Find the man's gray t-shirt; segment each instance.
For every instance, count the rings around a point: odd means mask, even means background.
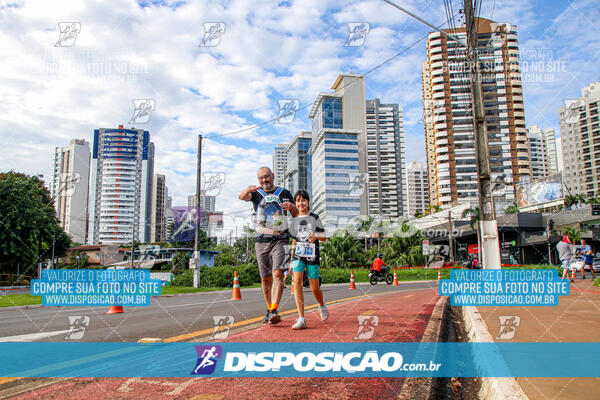
[[[571,244],[562,241],[558,243],[556,247],[559,254],[559,259],[562,261],[570,260],[571,258]]]

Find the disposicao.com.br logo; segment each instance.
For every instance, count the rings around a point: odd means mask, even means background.
[[[271,371],[276,372],[285,369],[292,371],[304,373],[309,372],[345,372],[349,373],[362,372],[426,371],[437,371],[442,364],[432,362],[426,363],[403,363],[403,356],[396,352],[388,352],[381,354],[376,351],[368,351],[364,352],[322,352],[318,353],[304,352],[296,354],[289,352],[227,352],[224,367],[224,372],[264,372]]]

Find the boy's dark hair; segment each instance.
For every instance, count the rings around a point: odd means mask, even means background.
[[[308,201],[310,201],[310,198],[308,192],[305,190],[298,190],[294,195],[294,201],[296,201],[297,197],[299,197]]]

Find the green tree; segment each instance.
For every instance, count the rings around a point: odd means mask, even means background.
[[[568,236],[572,243],[577,244],[579,244],[581,240],[581,235],[582,231],[575,227],[567,227],[565,228],[564,229],[564,234]]]
[[[479,207],[471,208],[464,210],[461,216],[463,218],[470,218],[469,223],[472,229],[476,231],[479,255],[481,252],[480,234],[479,225],[479,221],[481,221],[481,213]],[[481,259],[481,256],[478,256],[478,259]]]
[[[63,257],[72,242],[59,225],[56,215],[53,201],[40,176],[32,176],[12,171],[6,173],[0,173],[0,273],[16,273],[17,265],[20,264],[20,271],[26,275],[33,275],[36,270],[36,264],[51,257],[54,243],[54,258]]]
[[[514,214],[519,212],[518,204],[516,202],[506,208],[505,211],[506,214]]]
[[[425,215],[429,215],[441,211],[441,206],[440,206],[436,204],[431,204],[427,206],[425,213]]]
[[[173,269],[185,269],[189,268],[189,261],[190,257],[188,253],[183,251],[177,251],[173,257],[172,261]]]
[[[343,268],[352,268],[356,263],[360,261],[363,251],[361,244],[353,237],[344,232],[339,232],[328,238],[326,242],[323,242],[321,249],[321,259],[323,267],[328,268],[334,267]]]

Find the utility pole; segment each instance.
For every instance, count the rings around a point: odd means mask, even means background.
[[[202,135],[198,135],[197,171],[196,193],[195,198],[194,205],[196,217],[195,231],[194,252],[193,258],[190,261],[190,268],[193,269],[193,286],[196,288],[200,287],[200,221],[201,217],[199,208],[201,189],[201,165],[202,143]]]
[[[448,210],[448,223],[449,229],[448,233],[449,243],[449,257],[450,263],[454,263],[454,253],[453,234],[453,230],[451,216],[451,212],[452,211]]]
[[[464,0],[464,6],[467,43],[467,60],[470,72],[471,95],[475,135],[475,143],[479,192],[479,204],[481,219],[479,223],[481,229],[482,257],[481,264],[483,269],[501,269],[497,221],[496,222],[494,203],[492,192],[491,172],[489,158],[488,138],[483,101],[481,76],[477,50],[478,45],[477,32],[477,23],[473,11],[472,0]]]
[[[135,239],[135,216],[132,218],[134,218],[132,222],[132,228],[131,243],[132,241],[131,250],[131,257],[130,268],[133,269],[134,269],[134,259]]]
[[[467,61],[469,65],[473,116],[474,123],[475,141],[479,196],[479,204],[481,219],[479,223],[481,235],[481,248],[482,256],[480,262],[484,269],[501,269],[501,264],[497,223],[495,216],[492,188],[487,131],[483,101],[480,71],[477,50],[477,25],[473,9],[472,0],[464,0],[465,21],[467,41],[466,45],[454,35],[442,30],[398,5],[388,0],[383,1],[397,8],[422,22],[467,48]]]
[[[54,253],[55,247],[55,234],[53,234],[52,251],[52,263],[51,261],[52,269],[56,268],[55,267]]]

